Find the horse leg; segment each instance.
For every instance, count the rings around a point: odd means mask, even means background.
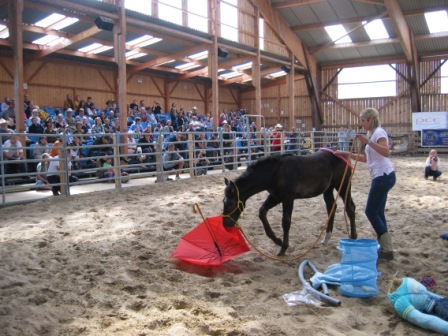
[[[283,243],[281,239],[277,238],[270,225],[267,219],[267,214],[269,210],[279,204],[281,202],[276,197],[271,194],[269,194],[267,198],[262,205],[259,210],[259,217],[263,225],[266,235],[277,245],[282,246]]]
[[[294,204],[294,200],[286,200],[282,202],[283,206],[282,226],[283,230],[283,243],[280,251],[277,256],[284,256],[287,249],[288,249],[289,245],[289,234],[291,222],[293,206]]]
[[[325,191],[323,195],[326,206],[327,213],[331,217],[329,218],[328,219],[328,224],[326,229],[326,233],[324,239],[320,242],[324,245],[327,245],[331,237],[333,229],[334,219],[337,206],[336,204],[335,208],[332,214],[330,215],[334,203],[335,203],[335,199],[333,194],[333,190],[334,189],[330,188]]]
[[[345,204],[345,210],[349,218],[350,224],[350,238],[353,239],[357,239],[357,234],[355,217],[355,213],[356,207],[351,196],[350,191],[349,192],[346,203]],[[345,198],[344,196],[344,200],[345,202]]]

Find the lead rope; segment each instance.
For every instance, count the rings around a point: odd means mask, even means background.
[[[314,249],[321,238],[328,225],[330,219],[334,212],[336,208],[336,203],[338,198],[349,167],[350,167],[351,151],[354,145],[354,140],[348,158],[346,168],[345,168],[341,183],[337,192],[337,194],[331,210],[328,216],[325,224],[322,228],[317,238],[313,244],[303,253],[299,255],[289,258],[281,258],[270,255],[264,252],[257,247],[248,237],[245,233],[242,227],[238,222],[239,221],[234,221],[236,226],[239,228],[243,236],[251,246],[253,248],[259,253],[267,258],[271,260],[286,262],[294,261],[302,258],[308,254],[312,249]],[[227,217],[231,218],[230,215],[237,210],[242,202],[239,197],[239,191],[237,186],[235,185],[237,191],[238,203],[237,207],[228,215],[223,215],[223,217]],[[355,171],[358,160],[358,156],[357,154],[355,165],[352,171],[349,182],[349,186],[351,185],[351,181]],[[347,232],[349,232],[348,227],[345,211],[344,212],[345,216],[344,216],[347,228]],[[347,197],[348,193],[347,192],[344,204],[346,204]],[[360,154],[360,148],[357,153]],[[242,210],[244,210],[244,204]]]

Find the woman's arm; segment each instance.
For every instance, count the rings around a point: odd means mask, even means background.
[[[334,155],[341,156],[348,158],[350,157],[352,159],[360,162],[364,162],[365,163],[367,161],[365,156],[364,154],[360,154],[352,153],[347,151],[343,151],[337,150]]]
[[[378,139],[377,142],[372,141],[367,137],[361,134],[356,134],[355,138],[360,140],[363,146],[368,144],[369,146],[381,155],[385,157],[389,157],[390,156],[390,152],[388,144],[388,139],[383,137]]]

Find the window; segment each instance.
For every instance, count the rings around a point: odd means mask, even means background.
[[[238,42],[238,0],[222,0],[220,3],[220,11],[221,33],[221,37],[234,41]]]
[[[208,32],[208,0],[188,0],[188,26],[194,29],[204,32]]]
[[[378,65],[376,66],[372,66],[349,68],[343,69],[338,76],[338,99],[347,99],[366,98],[379,97],[396,96],[396,71],[390,65]]]
[[[259,48],[260,50],[264,50],[264,31],[264,19],[260,18],[259,19]]]
[[[152,13],[151,8],[152,10],[151,4],[151,0],[125,0],[125,8],[131,10],[150,16]]]
[[[158,9],[159,18],[179,25],[183,25],[182,14],[182,0],[159,0]]]
[[[348,34],[343,26],[344,25],[339,24],[339,25],[326,26],[325,29],[334,43],[337,44],[347,43],[351,43],[352,41]]]
[[[441,93],[444,94],[448,94],[448,61],[447,61],[442,65],[441,70]],[[444,61],[446,60],[442,60],[442,62]]]

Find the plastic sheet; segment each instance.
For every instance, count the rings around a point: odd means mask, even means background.
[[[301,304],[304,304],[316,306],[321,306],[322,304],[321,300],[313,295],[311,291],[310,292],[311,287],[308,283],[301,291],[297,291],[289,293],[283,295],[283,297],[288,306],[293,306]]]

